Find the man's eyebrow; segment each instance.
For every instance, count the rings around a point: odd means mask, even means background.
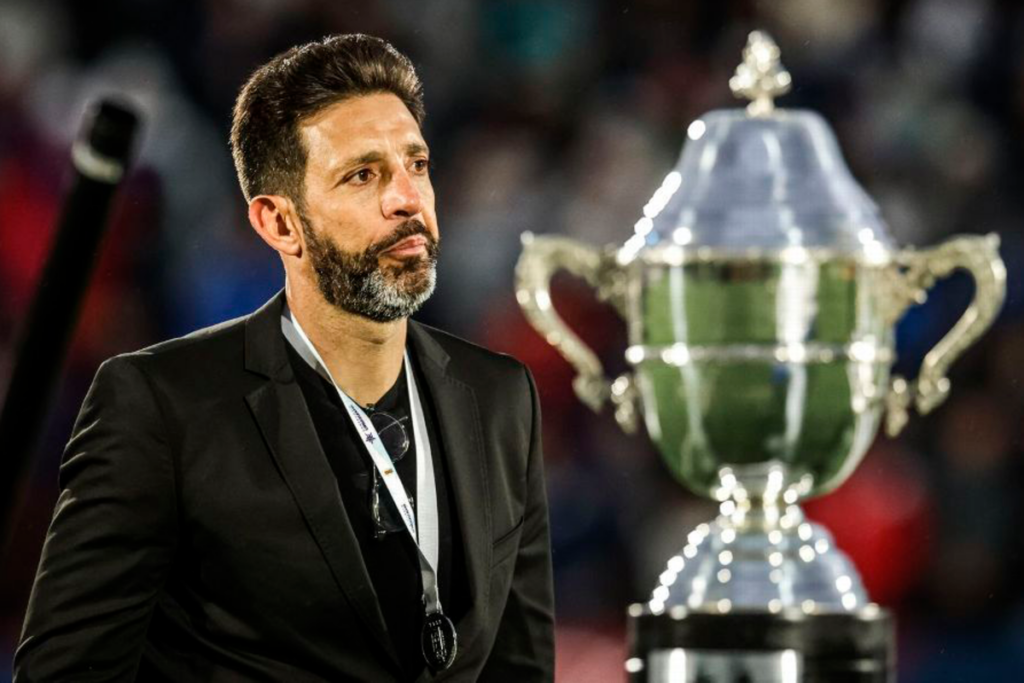
[[[371,163],[376,163],[384,160],[384,155],[378,151],[370,151],[359,156],[348,159],[338,166],[339,171],[346,169]],[[429,154],[429,150],[425,144],[421,143],[410,143],[405,146],[404,151],[407,155],[422,155]]]
[[[382,161],[384,157],[379,151],[370,151],[359,156],[350,158],[346,160],[338,166],[338,170],[345,170],[353,167]]]
[[[429,149],[425,144],[419,143],[409,143],[405,148],[405,153],[410,156],[419,155],[429,155]]]

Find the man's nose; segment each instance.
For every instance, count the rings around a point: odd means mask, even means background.
[[[421,212],[422,202],[419,190],[407,170],[403,168],[394,173],[384,189],[381,201],[382,212],[386,218],[398,216],[408,218],[414,216]]]

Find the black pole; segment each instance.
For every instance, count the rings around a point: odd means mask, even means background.
[[[45,425],[50,399],[60,374],[106,225],[112,198],[126,171],[137,126],[137,116],[124,106],[105,100],[92,105],[86,113],[81,132],[72,149],[75,178],[63,204],[53,244],[21,334],[0,419],[0,534],[11,530],[18,506],[20,486]],[[6,547],[8,538],[0,538],[2,547]]]

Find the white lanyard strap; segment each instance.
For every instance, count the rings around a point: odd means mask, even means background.
[[[437,576],[439,545],[437,500],[431,446],[425,426],[425,416],[407,352],[403,360],[407,378],[417,474],[417,495],[420,527],[417,527],[417,516],[391,457],[382,443],[378,433],[363,409],[337,385],[319,354],[299,324],[286,308],[281,320],[283,334],[303,359],[334,386],[361,441],[399,511],[410,537],[417,546],[424,591],[424,603],[428,614],[442,611],[437,588]]]

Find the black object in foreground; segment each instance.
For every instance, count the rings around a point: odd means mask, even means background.
[[[45,422],[53,389],[60,374],[106,225],[112,198],[127,169],[139,118],[129,109],[106,99],[90,106],[86,114],[81,132],[72,149],[75,178],[63,204],[53,243],[19,340],[11,377],[0,417],[0,535],[10,530],[19,500],[18,488],[31,460]],[[7,548],[8,537],[0,536],[0,547]]]
[[[849,612],[804,612],[798,608],[786,608],[774,613],[767,611],[738,611],[719,614],[687,610],[679,606],[655,614],[644,604],[633,604],[629,611],[630,652],[626,667],[630,683],[892,683],[896,680],[894,619],[888,610],[872,604]]]

